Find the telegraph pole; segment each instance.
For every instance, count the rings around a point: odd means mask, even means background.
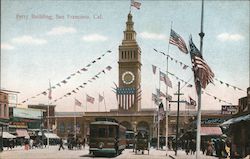
[[[173,94],[176,95],[178,95],[178,100],[176,101],[168,101],[171,102],[177,102],[177,117],[176,121],[177,119],[176,128],[176,143],[175,152],[175,156],[177,156],[178,142],[178,136],[179,122],[179,109],[180,103],[186,103],[186,101],[180,101],[180,95],[185,95],[182,93],[180,93],[180,82],[178,82],[178,93]]]

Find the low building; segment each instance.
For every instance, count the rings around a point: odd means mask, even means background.
[[[239,111],[237,114],[233,115],[233,117],[222,124],[221,125],[221,126],[226,132],[231,140],[231,154],[232,156],[242,158],[240,157],[245,157],[250,154],[250,130],[249,132],[250,124],[250,87],[248,87],[247,90],[247,96],[239,99]]]

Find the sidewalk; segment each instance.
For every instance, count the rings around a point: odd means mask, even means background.
[[[196,157],[195,153],[194,155],[188,154],[190,155],[186,155],[185,151],[183,150],[178,150],[177,152],[177,156],[175,156],[175,151],[168,151],[169,158],[172,159],[195,159]],[[202,152],[200,152],[200,156],[199,159],[217,159],[217,157],[211,156],[207,156],[202,154]]]

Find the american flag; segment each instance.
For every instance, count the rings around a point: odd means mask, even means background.
[[[163,101],[156,95],[157,94],[152,93],[152,101],[154,101],[155,105],[159,105],[159,102]]]
[[[86,101],[91,103],[94,104],[95,98],[92,97],[87,94],[86,97]]]
[[[135,97],[136,93],[136,89],[134,88],[116,88],[116,92],[119,106],[120,107],[126,110],[127,110],[134,104],[136,99],[135,100],[136,96]]]
[[[136,7],[134,8],[140,9],[141,3],[139,2],[137,2],[133,0],[131,0],[131,6]]]
[[[75,99],[75,105],[77,106],[81,106],[81,104],[82,104],[79,100]]]
[[[160,71],[160,81],[162,81],[168,86],[172,88],[172,83],[166,74]]]
[[[166,95],[161,91],[159,90],[161,89],[156,89],[157,95],[159,97],[166,97]]]
[[[175,45],[179,48],[180,52],[181,50],[182,52],[187,54],[188,52],[184,39],[172,29],[171,30],[169,43]]]
[[[190,51],[191,59],[194,73],[194,77],[196,86],[196,89],[199,83],[204,90],[206,87],[209,83],[213,83],[214,74],[203,58],[200,52],[195,45],[192,40],[192,37],[190,37],[189,46],[190,44]]]

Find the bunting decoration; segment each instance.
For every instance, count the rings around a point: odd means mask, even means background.
[[[120,107],[126,110],[127,110],[132,107],[133,103],[134,104],[137,97],[136,96],[136,89],[134,88],[118,88],[120,87],[116,88],[116,94],[118,101],[119,108]]]
[[[57,83],[55,86],[51,86],[52,89],[55,89],[62,86],[62,84],[67,84],[72,77],[76,76],[81,74],[81,72],[85,72],[89,70],[85,67],[88,67],[88,68],[92,66],[92,64],[93,64],[102,59],[102,57],[103,57],[108,54],[112,52],[111,50],[107,50],[104,54],[101,54],[103,55],[99,57],[94,60],[92,60],[92,62],[88,64],[83,68],[82,68],[78,70],[74,73],[71,73],[70,76],[68,76],[63,80],[62,81]],[[42,93],[37,94],[36,97],[40,96],[41,94],[46,95],[49,93],[50,89],[49,87],[46,91],[42,91]],[[112,67],[110,66],[106,66],[109,68],[106,68],[108,71],[112,69]],[[28,99],[29,99],[33,98],[31,97],[29,98],[28,98],[21,103],[24,103],[28,101]],[[105,73],[105,70],[101,71],[104,73]]]
[[[80,89],[86,88],[83,86],[85,86],[89,83],[85,82],[84,81],[83,85],[81,85],[77,87],[73,90],[72,91],[67,93],[61,97],[54,100],[53,102],[56,102],[62,99],[63,98],[67,97],[72,95],[72,93],[78,93],[76,92],[80,91]],[[94,77],[97,76],[99,77],[102,72],[101,70],[100,72],[99,72],[95,75],[94,76]],[[110,66],[108,66],[104,69],[107,69],[109,71],[113,68]],[[92,81],[90,80],[87,81],[90,83],[92,83]],[[92,76],[91,80],[93,78]]]
[[[181,62],[183,66],[182,69],[185,70],[188,68],[192,70],[192,67],[186,64],[185,64],[182,62],[174,58],[169,55],[168,55],[161,51],[156,50],[158,49],[153,48],[154,51],[163,55],[170,59],[171,61],[175,61],[175,62],[180,64],[181,66]],[[241,91],[246,92],[246,91],[240,88],[225,82],[215,77],[214,76],[214,80],[220,83],[220,84],[224,84],[228,87],[230,87],[234,89],[234,90],[238,90]]]

